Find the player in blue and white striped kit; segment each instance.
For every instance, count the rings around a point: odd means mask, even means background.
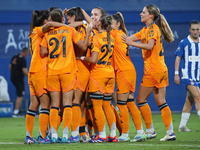
[[[175,74],[174,81],[178,86],[180,82],[179,71],[178,72],[180,66],[182,73],[181,81],[185,84],[187,90],[187,94],[185,103],[183,107],[180,125],[179,126],[179,131],[182,132],[193,132],[193,130],[188,129],[186,126],[188,120],[190,116],[191,109],[194,102],[195,100],[195,106],[197,113],[200,119],[200,37],[199,39],[200,31],[200,25],[199,21],[194,20],[190,22],[190,29],[189,27],[190,34],[187,38],[183,39],[179,44],[178,48],[175,52],[176,57],[175,64]]]

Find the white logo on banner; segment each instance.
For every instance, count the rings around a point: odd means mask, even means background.
[[[5,47],[5,53],[7,53],[9,48],[12,47],[16,50],[20,50],[24,47],[28,47],[29,43],[28,41],[28,37],[29,31],[24,31],[23,29],[19,29],[19,34],[17,40],[15,39],[13,29],[9,29],[7,30],[8,32],[8,36],[7,43]]]

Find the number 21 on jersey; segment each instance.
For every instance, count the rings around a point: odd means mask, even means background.
[[[56,38],[54,37],[49,40],[49,45],[52,46],[53,46],[53,45],[55,41],[55,45],[56,44],[54,48],[50,54],[50,59],[58,58],[59,54],[54,54],[58,49],[60,45],[59,40]],[[63,49],[62,57],[66,57],[66,38],[64,35],[62,38],[62,42],[61,40]]]

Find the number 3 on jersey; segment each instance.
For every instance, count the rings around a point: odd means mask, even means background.
[[[111,60],[110,59],[112,58],[112,54],[111,54],[113,50],[114,46],[115,45],[111,45],[111,52],[109,52],[108,47],[108,45],[106,44],[102,46],[101,49],[101,53],[105,54],[97,61],[98,66],[99,65],[101,64],[106,65],[106,64],[109,65],[111,64]],[[108,57],[108,58],[105,57],[109,56]]]
[[[54,37],[49,40],[49,45],[52,46],[53,46],[54,42],[56,44],[54,49],[53,50],[50,54],[50,59],[58,58],[59,54],[53,54],[58,50],[59,46],[59,42],[57,38]],[[64,36],[63,35],[62,39],[61,43],[62,41],[63,51],[63,57],[66,57],[66,37]]]

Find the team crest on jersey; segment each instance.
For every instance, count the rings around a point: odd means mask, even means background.
[[[180,46],[178,46],[178,49],[177,47],[176,51],[180,51]]]
[[[192,79],[190,84],[193,85],[194,85],[194,81]]]
[[[154,32],[155,31],[151,30],[148,35],[149,37],[153,37],[154,36]]]

